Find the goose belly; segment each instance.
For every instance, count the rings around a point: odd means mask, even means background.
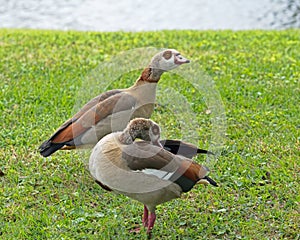
[[[111,189],[115,192],[127,196],[140,202],[148,206],[155,206],[162,203],[172,200],[172,199],[180,197],[182,190],[179,185],[167,180],[161,179],[157,176],[144,174],[143,172],[139,171],[133,171],[127,168],[127,166],[119,166],[111,161],[100,165],[101,173],[96,176],[100,177],[100,181]]]
[[[131,192],[127,191],[123,192],[125,191],[113,190],[116,192],[127,196],[142,203],[147,206],[151,208],[153,208],[149,210],[151,211],[155,210],[156,205],[158,205],[176,198],[180,197],[182,192],[181,188],[176,184],[169,181],[162,181],[165,183],[159,184],[156,182],[157,185],[151,185],[150,187],[151,182],[148,182],[146,187],[144,188],[146,189],[139,189],[140,191],[135,190]]]

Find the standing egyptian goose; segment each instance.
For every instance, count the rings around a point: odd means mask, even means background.
[[[130,121],[127,127],[121,132],[115,132],[107,135],[100,140],[93,149],[89,161],[89,167],[91,174],[99,185],[107,190],[110,190],[120,194],[123,194],[144,204],[144,209],[143,224],[147,229],[147,233],[150,233],[156,218],[155,210],[157,205],[180,197],[182,192],[189,192],[196,183],[210,184],[217,186],[215,182],[207,176],[208,170],[205,166],[200,165],[192,160],[182,156],[173,154],[162,148],[159,141],[160,135],[160,128],[156,123],[149,119],[138,118]],[[136,137],[146,141],[135,141]],[[149,140],[151,143],[144,142]]]
[[[88,145],[94,146],[101,138],[109,133],[116,131],[123,130],[131,119],[138,117],[149,118],[153,112],[156,94],[156,87],[161,76],[164,72],[175,68],[185,63],[191,62],[182,56],[179,52],[173,49],[167,49],[155,55],[148,66],[143,71],[141,75],[132,87],[125,89],[111,90],[100,95],[91,100],[78,112],[71,118],[64,123],[48,140],[41,144],[39,150],[42,156],[46,157],[60,149],[71,149]]]

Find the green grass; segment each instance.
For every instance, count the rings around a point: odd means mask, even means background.
[[[129,230],[140,223],[143,206],[135,201],[103,191],[92,180],[87,169],[88,153],[75,152],[58,152],[50,158],[42,158],[37,151],[39,144],[50,136],[56,128],[71,116],[78,101],[78,91],[88,100],[94,96],[89,91],[83,92],[85,81],[94,69],[120,52],[140,47],[175,48],[194,62],[198,62],[203,72],[213,79],[224,105],[227,122],[226,140],[223,145],[221,154],[211,170],[211,177],[221,184],[219,188],[197,186],[182,198],[159,206],[157,212],[158,216],[153,235],[159,239],[300,239],[299,231],[300,197],[299,193],[300,155],[300,117],[299,113],[300,93],[300,30],[272,31],[170,31],[134,33],[100,33],[16,30],[0,30],[0,124],[0,169],[5,175],[0,178],[0,239],[115,239],[146,239],[145,231],[138,235],[129,234]],[[200,136],[198,145],[209,148],[212,123],[203,96],[205,91],[198,93],[188,82],[176,75],[167,73],[159,84],[162,89],[170,87],[179,91],[191,104],[198,125],[194,130]],[[181,138],[183,134],[175,129],[180,125],[170,106],[158,105],[152,119],[161,124],[166,137]],[[138,76],[138,71],[132,71],[111,84],[110,88],[129,86]],[[204,157],[197,157],[197,162],[205,161]],[[98,88],[96,92],[100,93],[104,90]]]

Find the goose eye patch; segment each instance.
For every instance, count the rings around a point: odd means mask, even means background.
[[[169,60],[171,58],[172,54],[172,52],[170,51],[166,51],[163,53],[163,57],[167,60]]]
[[[155,134],[159,134],[160,131],[158,126],[154,125],[152,128],[152,132]]]

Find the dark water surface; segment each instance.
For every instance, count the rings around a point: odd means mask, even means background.
[[[171,29],[231,29],[235,30],[246,29],[280,29],[294,27],[300,27],[300,0],[198,0],[153,0],[149,1],[141,0],[121,0],[117,1],[105,0],[0,0],[0,28],[19,28],[75,30],[115,31],[119,30],[130,31]]]

